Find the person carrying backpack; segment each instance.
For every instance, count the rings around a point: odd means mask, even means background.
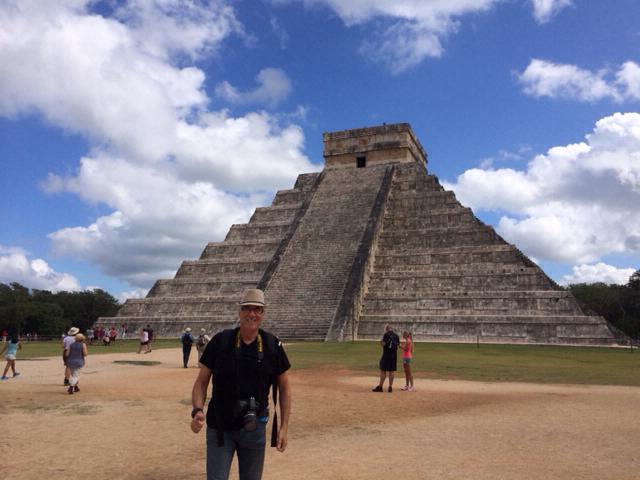
[[[194,341],[194,339],[191,333],[191,328],[187,327],[184,331],[183,335],[181,336],[180,340],[182,344],[183,354],[183,362],[184,368],[188,368],[188,364],[191,351]]]
[[[201,327],[200,334],[196,340],[196,346],[198,354],[198,362],[199,362],[209,341],[210,341],[210,337],[206,333],[206,329]]]
[[[382,357],[379,363],[380,371],[380,377],[379,384],[371,391],[376,392],[383,392],[384,382],[388,372],[389,380],[388,392],[391,393],[394,379],[394,373],[397,369],[397,349],[400,344],[400,340],[397,334],[393,330],[390,324],[385,324],[385,332],[380,342],[383,349]]]

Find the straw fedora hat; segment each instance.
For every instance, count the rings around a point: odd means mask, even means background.
[[[264,292],[259,289],[249,289],[244,292],[242,299],[239,303],[240,306],[250,305],[264,307],[265,305],[265,301]]]

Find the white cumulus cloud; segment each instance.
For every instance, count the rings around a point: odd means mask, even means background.
[[[573,4],[572,0],[531,0],[534,8],[534,17],[538,23],[546,23],[548,22],[563,9]]]
[[[216,49],[229,34],[233,32],[243,35],[244,31],[242,24],[236,19],[233,8],[222,0],[210,0],[201,2],[185,0],[129,0],[117,6],[113,16],[126,24],[131,35],[138,45],[141,51],[145,51],[153,56],[165,58],[177,53],[183,53],[192,58],[197,58]]]
[[[55,272],[44,259],[36,258],[31,258],[23,249],[16,247],[8,247],[0,245],[0,282],[5,283],[9,283],[16,282],[28,288],[43,290],[48,290],[53,292],[64,291],[76,291],[81,290],[80,284],[74,276],[67,273]]]
[[[185,0],[130,0],[117,3],[114,11],[94,10],[95,1],[67,0],[44,2],[33,0],[8,0],[0,4],[0,115],[11,118],[27,112],[37,112],[52,125],[83,135],[92,146],[69,175],[51,174],[42,184],[49,193],[69,192],[90,203],[109,206],[110,212],[84,225],[72,225],[49,234],[55,252],[97,265],[106,273],[129,282],[135,288],[149,288],[155,279],[172,276],[182,259],[197,257],[208,241],[222,239],[232,223],[246,222],[255,206],[269,202],[277,188],[291,188],[298,173],[318,170],[303,154],[304,140],[301,128],[280,117],[257,111],[236,118],[223,110],[212,110],[204,87],[206,76],[192,61],[215,52],[229,35],[245,35],[229,1],[215,0],[196,2]],[[291,88],[285,73],[268,68],[261,72],[256,98],[272,102],[286,95]]]
[[[366,24],[371,26],[371,33],[363,42],[359,50],[364,57],[385,65],[395,74],[402,73],[419,64],[428,58],[437,58],[442,56],[445,50],[443,44],[449,36],[456,33],[464,17],[487,12],[504,1],[502,0],[271,0],[275,4],[283,4],[299,2],[311,7],[319,5],[323,5],[334,11],[347,27]],[[541,24],[549,21],[562,10],[572,4],[572,0],[531,0],[535,20]]]
[[[436,58],[444,53],[443,41],[451,34],[456,32],[461,18],[466,15],[481,13],[488,11],[501,0],[449,0],[445,1],[405,0],[274,0],[274,3],[289,3],[299,1],[309,5],[323,4],[334,11],[347,26],[364,24],[379,20],[374,26],[371,34],[361,47],[360,52],[366,57],[386,65],[393,73],[401,73],[420,63],[429,57]]]
[[[573,65],[559,64],[539,59],[533,59],[524,71],[518,76],[526,94],[536,97],[565,98],[586,101],[596,101],[606,98],[610,98],[617,102],[623,98],[615,86],[605,80],[606,71],[592,72]]]
[[[265,104],[274,106],[288,97],[292,90],[291,82],[289,78],[283,70],[275,68],[265,68],[260,71],[256,78],[258,85],[255,89],[245,92],[241,92],[227,81],[223,82],[216,87],[215,92],[217,96],[231,103],[238,104]]]
[[[603,257],[612,254],[640,255],[640,178],[640,113],[617,113],[597,121],[592,132],[587,135],[584,142],[551,148],[544,154],[535,156],[523,172],[510,169],[470,169],[458,177],[455,183],[445,183],[446,187],[454,190],[462,203],[478,210],[493,210],[503,214],[496,229],[508,241],[517,245],[529,255],[537,259],[572,264],[588,264],[601,261]]]
[[[623,90],[623,94],[628,98],[638,100],[640,99],[640,65],[632,61],[628,61],[623,64],[616,74],[616,84]]]
[[[631,61],[625,62],[616,72],[606,69],[594,72],[569,64],[559,64],[540,59],[532,59],[524,71],[518,75],[518,79],[523,88],[525,93],[534,97],[542,97],[566,99],[588,102],[593,102],[605,99],[621,102],[625,100],[640,100],[640,65]]]
[[[572,267],[572,273],[563,277],[560,283],[564,285],[583,283],[591,283],[602,282],[608,284],[626,285],[635,270],[632,268],[621,269],[601,262],[594,264],[583,264]]]
[[[135,299],[142,298],[146,297],[147,293],[148,293],[149,289],[137,288],[136,289],[128,290],[122,292],[116,297],[120,303],[124,303],[128,299]]]

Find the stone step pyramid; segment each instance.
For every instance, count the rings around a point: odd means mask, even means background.
[[[159,336],[177,336],[186,326],[213,332],[236,325],[238,300],[245,288],[263,288],[269,305],[264,326],[286,340],[313,340],[380,339],[385,323],[392,323],[397,331],[410,330],[416,340],[434,341],[606,345],[616,344],[621,337],[602,317],[584,315],[570,292],[556,285],[538,266],[458,202],[453,192],[445,191],[435,176],[427,174],[427,156],[408,123],[324,133],[324,171],[299,176],[293,189],[277,192],[271,206],[257,209],[247,224],[233,225],[224,241],[207,245],[198,261],[184,261],[173,279],[158,280],[145,299],[128,299],[114,319],[100,319],[104,323],[126,324],[130,332],[149,324]]]

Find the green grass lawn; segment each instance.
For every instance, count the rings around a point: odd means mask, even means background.
[[[640,386],[640,351],[625,349],[578,347],[519,345],[487,345],[463,344],[415,343],[412,371],[416,378],[457,379],[485,381],[617,385]],[[298,369],[314,368],[320,366],[334,366],[370,373],[374,378],[377,374],[381,348],[378,342],[339,343],[303,343],[287,345],[286,349],[292,364]],[[397,375],[404,377],[399,354]]]
[[[22,358],[32,358],[54,356],[62,356],[62,345],[61,341],[46,341],[28,342],[22,341],[22,349],[18,353],[18,361]],[[118,353],[137,352],[139,345],[139,339],[128,339],[126,340],[118,340],[113,344],[107,347],[96,342],[92,345],[88,345],[90,355],[106,353]],[[179,339],[157,339],[152,342],[152,349],[172,348],[181,346]]]
[[[461,344],[416,343],[412,367],[415,378],[457,379],[485,381],[617,385],[640,386],[640,350],[578,347],[516,345],[489,345]],[[304,369],[333,366],[358,371],[376,376],[381,349],[378,342],[310,343],[287,344],[286,349],[294,369]],[[17,360],[37,357],[56,356],[61,354],[60,341],[43,342],[24,342]],[[136,352],[140,343],[136,339],[122,341],[118,340],[113,346],[105,347],[97,344],[89,347],[91,355],[106,353]],[[179,339],[156,339],[151,346],[155,349],[180,347]],[[399,359],[397,375],[403,376],[401,361]]]

